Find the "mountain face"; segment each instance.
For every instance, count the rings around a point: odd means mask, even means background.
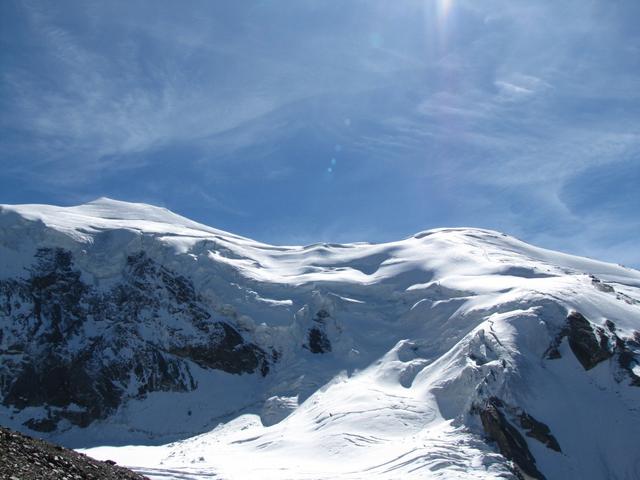
[[[71,251],[60,248],[38,248],[26,278],[1,281],[2,316],[10,321],[0,337],[7,346],[0,377],[6,389],[3,404],[22,410],[28,407],[46,407],[46,418],[31,418],[24,425],[39,432],[54,432],[62,419],[84,428],[94,420],[106,418],[129,397],[141,398],[150,392],[161,391],[187,392],[198,388],[189,367],[191,362],[208,369],[215,369],[234,374],[251,374],[257,371],[264,377],[269,371],[269,356],[259,347],[248,341],[228,322],[214,319],[188,279],[158,264],[143,252],[127,256],[120,278],[106,289],[98,289],[82,280],[82,272],[76,269]]]
[[[640,271],[536,248],[500,233],[474,229],[439,229],[387,244],[319,244],[303,247],[274,247],[204,226],[157,207],[101,199],[78,207],[0,206],[0,424],[77,447],[91,447],[90,455],[117,460],[156,478],[248,478],[549,478],[640,478],[640,455],[636,446],[640,427]],[[137,447],[96,447],[129,444]]]

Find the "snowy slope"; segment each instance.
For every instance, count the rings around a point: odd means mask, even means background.
[[[114,363],[103,354],[95,364],[117,366],[123,374],[104,377],[119,389],[119,400],[79,423],[71,412],[84,397],[72,389],[66,403],[45,398],[21,402],[5,400],[14,380],[8,370],[0,370],[4,406],[0,410],[0,423],[25,430],[33,418],[51,429],[39,433],[76,447],[91,446],[90,455],[113,459],[159,478],[406,478],[640,478],[640,365],[640,271],[537,248],[496,232],[474,229],[438,229],[386,244],[319,244],[303,247],[274,247],[208,227],[156,207],[101,199],[79,207],[0,206],[0,274],[6,299],[19,295],[6,285],[38,285],[50,273],[33,275],[34,258],[42,249],[61,248],[71,260],[65,279],[76,271],[88,301],[115,302],[114,288],[139,288],[146,303],[126,304],[129,312],[149,311],[134,317],[112,315],[102,320],[91,308],[75,314],[75,328],[59,349],[76,359],[85,342],[98,337],[121,358],[129,349],[149,351],[142,376],[127,371],[133,363]],[[34,321],[31,312],[1,309],[4,334],[0,341],[3,364],[17,365],[19,331],[11,324]],[[204,357],[190,345],[220,341],[205,327],[214,323],[238,342],[225,351],[217,344]],[[175,366],[175,376],[163,377],[154,362],[158,358]],[[134,276],[141,251],[149,268],[144,276]],[[187,305],[175,293],[176,282],[192,293]],[[40,330],[58,327],[40,314]],[[128,325],[121,336],[114,332],[120,323]]]

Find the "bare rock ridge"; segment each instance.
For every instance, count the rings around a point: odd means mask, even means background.
[[[506,418],[502,410],[503,404],[499,399],[492,397],[487,402],[485,406],[480,412],[480,416],[483,427],[488,437],[497,443],[501,454],[514,463],[514,471],[523,479],[525,474],[528,478],[540,480],[545,480],[546,477],[539,471],[536,465],[536,461],[530,451],[526,441],[520,433]]]
[[[531,438],[536,440],[548,448],[561,454],[561,448],[557,440],[552,434],[548,426],[521,409],[507,405],[497,397],[490,397],[482,407],[473,410],[478,412],[484,431],[488,438],[497,444],[500,453],[513,462],[513,472],[520,477],[542,480],[546,478],[538,469],[535,458],[531,452],[528,444],[522,433]]]
[[[85,455],[42,440],[37,439],[0,427],[0,478],[8,480],[149,480],[144,476],[133,472],[112,462],[105,462],[99,461]]]

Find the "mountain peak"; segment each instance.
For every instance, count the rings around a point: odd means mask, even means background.
[[[235,238],[241,238],[232,234],[198,223],[164,208],[144,203],[137,203],[122,201],[106,197],[101,197],[83,204],[68,207],[37,204],[9,205],[0,205],[0,209],[5,212],[13,212],[28,221],[38,221],[50,228],[70,235],[76,238],[86,238],[91,232],[118,229],[134,230],[144,233],[199,237],[211,235],[222,235]]]
[[[186,220],[191,221],[172,212],[165,208],[145,203],[121,201],[107,197],[101,197],[81,205],[67,208],[85,212],[91,216],[95,216],[99,218],[156,221],[170,223],[174,223]]]

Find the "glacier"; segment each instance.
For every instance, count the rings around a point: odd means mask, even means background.
[[[425,231],[396,242],[273,246],[199,224],[162,208],[102,198],[80,206],[0,205],[0,424],[69,445],[100,459],[111,459],[154,478],[199,479],[326,479],[397,478],[472,479],[523,478],[638,479],[640,470],[640,271],[539,248],[498,232],[471,228],[445,228]]]

